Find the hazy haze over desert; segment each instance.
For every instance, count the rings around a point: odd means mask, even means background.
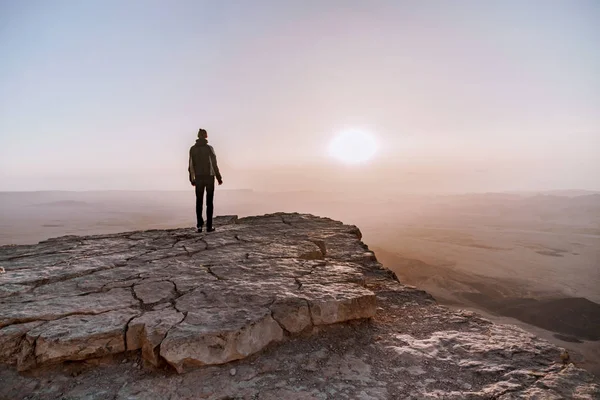
[[[554,1],[452,2],[358,1],[148,2],[7,1],[0,3],[0,224],[0,245],[31,244],[51,237],[194,226],[194,191],[188,181],[188,152],[200,127],[207,129],[209,142],[216,150],[224,182],[216,194],[216,214],[252,215],[282,211],[316,214],[357,225],[381,262],[406,282],[430,292],[439,302],[455,307],[472,308],[503,321],[522,324],[535,333],[573,350],[584,367],[600,371],[600,90],[600,2],[579,0],[567,2]]]

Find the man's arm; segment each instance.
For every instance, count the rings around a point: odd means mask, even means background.
[[[221,175],[218,167],[216,154],[214,150],[211,145],[210,150],[210,154],[211,160],[215,175],[220,186],[222,183],[222,177]]]
[[[190,149],[189,156],[188,170],[189,174],[189,179],[191,184],[194,185],[195,185],[195,171],[193,163],[192,150],[193,149]]]

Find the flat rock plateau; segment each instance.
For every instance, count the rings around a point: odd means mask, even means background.
[[[564,359],[563,350],[515,326],[494,324],[472,312],[450,310],[437,304],[428,293],[400,283],[392,272],[384,268],[363,242],[358,228],[328,219],[299,214],[275,214],[256,217],[218,217],[216,232],[202,234],[190,229],[158,230],[83,237],[67,236],[32,245],[0,247],[0,351],[0,399],[435,399],[600,399],[600,380]]]

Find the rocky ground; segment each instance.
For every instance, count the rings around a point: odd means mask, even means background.
[[[572,364],[560,362],[561,349],[518,328],[494,324],[469,312],[455,312],[438,305],[427,293],[398,283],[391,272],[383,268],[361,240],[359,229],[331,220],[296,214],[281,214],[247,218],[219,218],[217,233],[198,234],[189,229],[138,232],[88,237],[62,237],[31,246],[0,247],[0,314],[0,398],[13,399],[262,399],[541,398],[600,398],[600,381]]]

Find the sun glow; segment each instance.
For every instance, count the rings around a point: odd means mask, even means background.
[[[329,154],[337,160],[347,164],[356,164],[363,163],[373,158],[377,151],[378,147],[376,140],[371,134],[365,132],[351,130],[353,131],[345,131],[339,134],[330,142],[329,149]]]

